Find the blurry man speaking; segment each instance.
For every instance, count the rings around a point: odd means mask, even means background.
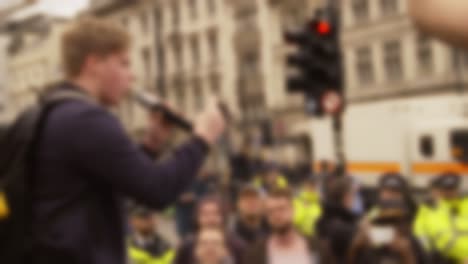
[[[225,121],[215,102],[204,110],[195,122],[193,136],[189,141],[177,149],[171,158],[156,165],[130,140],[120,122],[105,108],[117,106],[128,93],[134,77],[131,72],[129,55],[130,35],[114,25],[95,19],[87,18],[80,21],[65,33],[62,40],[63,65],[68,81],[53,90],[66,90],[81,94],[89,100],[67,100],[57,105],[49,112],[41,130],[33,160],[34,173],[32,227],[33,244],[32,263],[107,264],[121,264],[125,262],[124,220],[122,199],[126,196],[154,209],[161,209],[173,202],[195,177],[207,154],[210,146],[215,143],[224,130]]]

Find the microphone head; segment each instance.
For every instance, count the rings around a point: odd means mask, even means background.
[[[146,92],[135,92],[132,97],[141,105],[145,108],[150,111],[157,112],[162,112],[166,120],[172,123],[186,131],[191,132],[193,127],[191,123],[167,107],[158,97],[153,95]]]

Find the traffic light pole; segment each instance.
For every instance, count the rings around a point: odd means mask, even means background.
[[[346,158],[344,148],[343,122],[343,109],[337,113],[337,114],[333,115],[333,131],[334,135],[333,136],[335,144],[335,155],[337,163],[336,170],[338,175],[343,176],[347,173],[346,164]],[[336,14],[332,17],[337,20],[333,22],[341,27],[341,0],[327,0],[327,8]],[[343,95],[344,98],[344,92]]]
[[[335,145],[336,169],[339,176],[344,176],[346,172],[346,160],[344,151],[343,128],[343,116],[342,112],[339,113],[333,116],[333,136]]]

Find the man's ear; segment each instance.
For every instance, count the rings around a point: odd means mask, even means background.
[[[95,73],[100,71],[102,66],[102,62],[103,58],[100,56],[93,54],[91,54],[86,57],[84,62],[83,65],[83,71],[91,74],[95,74]]]

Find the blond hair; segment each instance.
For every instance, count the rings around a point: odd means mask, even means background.
[[[67,31],[62,37],[62,61],[65,73],[68,78],[77,77],[80,73],[87,57],[87,56],[92,55],[105,56],[128,49],[130,45],[130,35],[122,28],[102,19],[88,17],[80,20]]]

